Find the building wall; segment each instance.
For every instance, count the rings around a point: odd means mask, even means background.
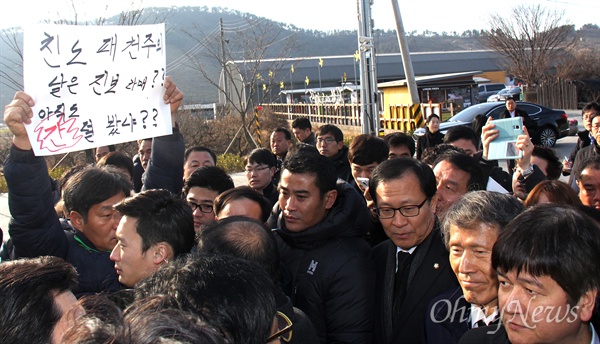
[[[381,117],[390,118],[390,106],[395,105],[411,105],[411,98],[409,95],[407,86],[399,86],[397,87],[389,87],[379,89],[383,92],[384,96],[383,97],[384,101],[383,108],[384,112]]]
[[[507,74],[503,71],[488,71],[490,72],[485,72],[481,74],[476,75],[476,77],[482,77],[490,80],[490,83],[501,83],[506,84],[507,78]]]

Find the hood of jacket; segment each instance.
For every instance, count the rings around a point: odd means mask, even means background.
[[[336,201],[324,219],[316,225],[301,232],[292,232],[286,229],[285,222],[282,215],[281,209],[277,208],[277,231],[281,238],[290,246],[295,247],[308,249],[320,246],[329,239],[336,237],[349,237],[364,238],[369,228],[371,216],[363,196],[358,193],[351,185],[345,182],[339,182],[336,187],[338,193]]]

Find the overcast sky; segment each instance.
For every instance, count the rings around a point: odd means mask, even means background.
[[[290,23],[300,28],[322,30],[346,29],[353,30],[357,28],[357,0],[186,0],[74,0],[80,20],[91,19],[101,14],[108,16],[117,14],[132,3],[148,6],[165,6],[165,4],[197,6],[224,7],[250,13],[280,22]],[[564,19],[578,28],[587,23],[599,24],[600,2],[596,0],[528,0],[514,1],[470,0],[397,0],[399,4],[405,31],[409,32],[415,30],[419,32],[426,30],[438,32],[461,32],[471,29],[487,29],[486,19],[494,12],[505,16],[513,5],[541,4],[549,9],[565,10]],[[0,27],[16,26],[59,17],[58,12],[65,18],[73,18],[63,13],[73,13],[71,0],[22,0],[9,6],[5,0],[0,4]],[[377,29],[395,29],[395,24],[392,6],[392,0],[374,0],[372,16]],[[13,9],[22,8],[22,15]]]

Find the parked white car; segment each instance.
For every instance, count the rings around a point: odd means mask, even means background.
[[[519,100],[521,92],[521,88],[516,86],[512,86],[514,87],[509,87],[499,91],[499,92],[495,94],[490,96],[487,98],[487,102],[493,102],[502,101],[506,100],[507,97],[511,97],[516,99],[514,100]]]

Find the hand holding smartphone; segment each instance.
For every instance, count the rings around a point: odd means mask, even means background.
[[[512,118],[500,119],[492,121],[495,130],[498,130],[498,136],[494,140],[490,142],[488,154],[488,160],[519,159],[523,157],[523,152],[517,148],[516,144],[518,136],[524,134],[522,117],[518,116]]]

